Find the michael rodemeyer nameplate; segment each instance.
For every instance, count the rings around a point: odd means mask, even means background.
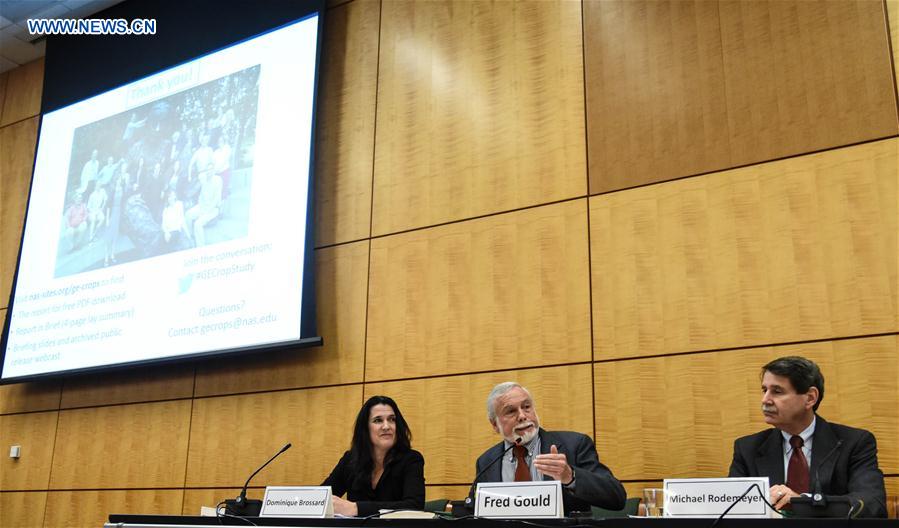
[[[536,481],[534,482],[512,482],[478,483],[476,495],[475,515],[479,517],[522,518],[560,518],[564,516],[563,511],[561,481]]]
[[[765,504],[769,494],[769,481],[767,477],[761,478],[724,478],[664,479],[665,496],[664,517],[718,517],[732,504],[737,503],[727,514],[727,518],[767,518],[771,516],[772,510]],[[759,488],[746,493],[754,484]]]
[[[332,493],[330,486],[302,487],[268,486],[265,492],[260,517],[322,518],[333,517]]]

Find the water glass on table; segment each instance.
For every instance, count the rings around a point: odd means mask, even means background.
[[[643,494],[643,500],[645,508],[646,516],[651,517],[662,517],[664,512],[664,490],[659,488],[645,488]]]

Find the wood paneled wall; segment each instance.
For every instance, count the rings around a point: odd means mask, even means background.
[[[370,260],[366,381],[575,362],[590,361],[589,285],[586,200],[581,199],[381,238],[373,240]]]
[[[893,74],[889,59],[889,40],[882,1],[777,1],[704,0],[666,1],[584,0],[584,19],[588,133],[591,193],[604,192],[897,135],[897,126]]]
[[[887,140],[688,179],[593,197],[590,202],[594,324],[601,330],[593,341],[597,360],[892,332],[896,330],[897,208],[897,139]]]
[[[586,191],[583,89],[583,56],[580,3],[565,0],[436,2],[393,0],[382,3],[375,149],[372,233],[379,235],[583,195]]]
[[[257,477],[249,495],[258,497],[264,484],[318,484],[347,446],[357,408],[371,394],[389,394],[398,401],[426,458],[427,498],[464,496],[477,454],[497,440],[485,418],[484,400],[492,384],[514,378],[533,389],[544,426],[583,431],[596,439],[600,455],[634,496],[668,476],[717,476],[727,472],[734,437],[765,428],[757,404],[758,367],[777,355],[802,354],[820,362],[828,381],[821,416],[874,431],[889,494],[899,494],[899,312],[897,300],[899,136],[894,64],[899,3],[872,1],[467,1],[334,0],[329,5],[317,151],[316,216],[318,322],[325,347],[53,382],[0,386],[0,452],[21,444],[21,459],[0,458],[0,526],[99,525],[110,512],[190,513],[236,493],[245,476],[287,441],[295,447]],[[38,125],[42,61],[0,75],[0,316],[4,315],[18,248]]]

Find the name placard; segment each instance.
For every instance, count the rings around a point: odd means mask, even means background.
[[[561,481],[536,481],[534,482],[512,482],[478,483],[476,494],[475,516],[482,517],[517,518],[560,518],[564,517],[562,498]]]
[[[269,486],[266,489],[261,510],[260,517],[324,518],[333,516],[332,492],[330,486],[304,487]]]
[[[728,512],[727,517],[744,518],[769,518],[773,512],[764,501],[769,499],[769,479],[765,478],[724,478],[664,479],[665,502],[663,516],[668,517],[718,517],[755,483],[760,490],[753,489]]]

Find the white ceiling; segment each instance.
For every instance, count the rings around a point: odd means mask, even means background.
[[[29,34],[25,21],[30,18],[85,18],[124,0],[0,0],[0,73],[37,59],[45,54],[45,41],[41,36]]]

